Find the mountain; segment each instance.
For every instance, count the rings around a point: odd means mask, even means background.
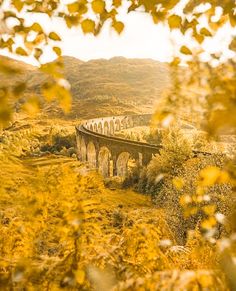
[[[37,69],[36,67],[29,64],[25,63],[21,61],[16,60],[6,56],[0,55],[0,60],[1,64],[3,63],[7,64],[12,67],[26,72],[33,71]]]
[[[128,59],[121,57],[116,57],[109,60],[101,59],[84,62],[72,57],[65,56],[62,59],[64,63],[64,73],[71,85],[71,89],[73,98],[72,105],[72,111],[66,118],[85,118],[113,114],[129,114],[142,112],[153,111],[153,104],[161,95],[163,91],[168,87],[169,81],[169,73],[167,65],[150,59]],[[27,80],[27,95],[33,94],[40,96],[41,87],[48,77],[34,67],[12,59],[12,63],[23,70],[20,80]],[[43,109],[44,115],[55,117],[65,117],[60,109],[54,104],[46,104]],[[15,78],[9,78],[8,83],[16,82]],[[0,81],[5,81],[4,78],[0,74]]]
[[[0,56],[0,78],[1,86],[8,86],[13,85],[18,82],[27,81],[32,73],[36,72],[37,68],[33,66],[20,61],[15,60],[11,58],[3,56]]]

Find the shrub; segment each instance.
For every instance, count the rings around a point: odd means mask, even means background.
[[[226,184],[215,185],[204,190],[206,195],[210,196],[210,201],[203,201],[200,203],[189,203],[189,213],[185,212],[180,203],[180,197],[184,194],[189,196],[194,201],[196,194],[198,182],[200,179],[199,173],[203,169],[210,165],[215,167],[222,168],[226,162],[226,157],[222,154],[218,154],[193,156],[191,146],[188,142],[178,130],[170,130],[163,135],[162,143],[163,147],[158,154],[153,157],[147,168],[142,171],[140,175],[140,179],[135,190],[151,195],[152,202],[159,207],[164,207],[167,211],[167,220],[170,226],[171,230],[175,233],[176,239],[179,243],[185,243],[188,230],[194,229],[199,221],[207,218],[206,213],[201,210],[203,206],[214,204],[217,212],[225,214],[229,213],[230,208],[231,186]],[[226,231],[217,223],[217,231],[215,231],[215,238],[220,236]],[[178,188],[173,184],[173,180],[177,177],[182,185]]]
[[[46,137],[46,141],[44,138],[44,144],[41,145],[40,150],[43,152],[58,153],[64,151],[65,154],[71,156],[74,152],[75,154],[75,150],[73,150],[76,146],[75,134],[69,134],[61,131],[54,134],[50,134]],[[70,152],[68,154],[67,152],[70,148]]]
[[[53,137],[53,145],[55,149],[59,151],[64,147],[67,149],[74,147],[75,147],[76,143],[75,142],[75,134],[69,134],[64,136],[59,133],[54,136]]]
[[[162,143],[163,133],[163,131],[158,129],[156,130],[152,130],[149,135],[145,136],[144,137],[144,138],[147,142],[152,144],[156,144],[158,145]]]

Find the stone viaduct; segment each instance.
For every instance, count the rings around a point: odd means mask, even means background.
[[[159,152],[161,146],[154,145],[125,139],[114,136],[115,132],[119,132],[120,130],[149,124],[151,118],[151,114],[146,114],[144,115],[116,116],[92,119],[86,121],[76,128],[76,134],[78,157],[81,161],[88,163],[91,168],[98,169],[101,174],[105,177],[114,176],[126,176],[128,172],[128,161],[132,162],[140,166],[147,165],[150,161],[153,155]]]
[[[114,136],[116,132],[129,128],[146,125],[150,124],[151,114],[143,114],[145,115],[115,116],[91,119],[84,122],[80,125],[76,127],[76,137],[78,158],[83,162],[87,162],[92,169],[98,169],[101,174],[105,177],[114,176],[126,177],[128,173],[128,162],[141,167],[148,164],[154,154],[159,153],[161,146],[135,141],[125,139]],[[190,129],[195,129],[195,127],[184,122],[182,122],[182,128]],[[193,150],[193,155],[210,155],[210,153],[197,151]]]

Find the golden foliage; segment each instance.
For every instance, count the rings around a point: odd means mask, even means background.
[[[119,20],[120,8],[128,4],[127,13],[138,11],[141,9],[151,17],[155,23],[163,22],[164,23],[168,22],[170,29],[178,29],[182,34],[191,35],[193,40],[196,40],[195,48],[198,48],[198,44],[201,44],[205,38],[212,37],[227,21],[233,28],[235,25],[235,3],[232,1],[223,1],[219,2],[213,1],[208,1],[210,8],[202,12],[196,12],[200,5],[195,1],[189,1],[182,9],[182,13],[176,14],[175,9],[179,5],[180,0],[166,1],[155,1],[141,0],[135,1],[131,0],[127,1],[112,1],[111,5],[107,5],[106,1],[100,0],[74,2],[67,4],[60,0],[40,1],[34,3],[30,0],[13,0],[9,1],[5,0],[0,3],[2,14],[2,21],[7,28],[4,37],[0,36],[0,48],[6,49],[10,52],[26,57],[31,56],[41,65],[41,60],[44,53],[44,46],[50,45],[57,56],[61,56],[61,49],[53,44],[61,40],[58,31],[52,31],[48,34],[45,30],[43,25],[40,21],[29,24],[31,25],[26,24],[32,13],[43,13],[52,18],[57,17],[64,21],[68,28],[80,25],[84,33],[98,34],[106,21],[110,21],[112,27],[119,35],[124,29],[124,23]],[[5,122],[11,120],[11,110],[6,107],[2,109],[2,120]],[[186,55],[192,55],[192,50],[185,45],[180,48],[180,52]],[[219,20],[215,21],[213,17],[217,14],[217,7],[222,7],[222,14]],[[67,102],[58,102],[66,112],[70,106]],[[213,121],[219,120],[218,115],[219,112],[215,111],[212,117]],[[59,84],[54,72],[50,70],[49,74],[53,77],[56,84]],[[206,26],[201,27],[201,18],[205,16],[206,20]],[[15,45],[19,37],[24,44],[20,47]],[[36,34],[34,40],[28,40],[28,36],[33,32]],[[63,99],[68,99],[69,90],[66,88],[67,93],[63,93]],[[13,27],[7,27],[8,20],[13,20]],[[87,11],[90,11],[95,17],[87,18]]]
[[[85,174],[84,166],[75,160],[57,159],[57,164],[53,165],[52,157],[38,158],[28,157],[33,147],[37,147],[36,140],[42,139],[37,131],[21,130],[18,135],[10,134],[4,137],[7,148],[2,148],[0,162],[3,170],[0,174],[4,179],[0,187],[1,238],[0,243],[1,253],[0,276],[0,288],[27,288],[45,290],[57,290],[63,288],[70,290],[96,288],[100,290],[139,290],[144,287],[154,291],[158,283],[161,288],[174,284],[183,288],[187,286],[211,286],[217,279],[221,290],[225,290],[225,281],[221,274],[215,274],[210,271],[202,271],[202,269],[210,269],[217,264],[215,247],[208,243],[199,235],[189,237],[186,247],[176,245],[175,239],[166,221],[166,214],[152,206],[146,197],[131,192],[123,191],[118,192],[105,189],[101,178],[95,173]],[[18,153],[14,150],[18,158],[13,159],[7,150],[13,151],[13,147],[22,148]],[[199,271],[180,271],[175,269],[199,269]],[[27,156],[22,160],[22,154]],[[189,273],[192,279],[188,281]],[[36,144],[31,144],[34,139]]]
[[[156,174],[164,170],[170,180],[181,194],[181,203],[185,208],[185,216],[192,216],[202,211],[204,218],[198,226],[205,230],[207,241],[197,234],[199,229],[195,229],[197,238],[188,239],[186,246],[173,246],[163,250],[161,227],[140,220],[126,225],[120,215],[119,228],[110,233],[109,209],[104,209],[101,202],[105,191],[101,180],[96,174],[88,176],[81,174],[76,167],[65,166],[34,169],[26,167],[16,156],[23,156],[32,148],[25,136],[6,139],[0,149],[1,183],[0,188],[1,210],[1,235],[0,245],[2,258],[0,283],[2,288],[15,289],[53,289],[66,288],[71,290],[88,289],[95,285],[101,290],[104,269],[114,270],[115,278],[110,280],[107,289],[113,287],[118,290],[165,290],[171,288],[196,290],[206,288],[213,291],[217,284],[218,290],[228,290],[223,276],[206,271],[192,271],[174,272],[175,268],[200,268],[213,269],[212,263],[218,267],[217,253],[212,243],[212,238],[221,214],[216,212],[214,201],[208,194],[215,198],[224,200],[222,193],[229,192],[232,187],[225,185],[235,174],[235,170],[227,172],[216,165],[211,165],[204,169],[193,166],[199,180],[186,179],[186,162],[189,151],[188,145],[185,149],[178,146],[178,155],[168,155],[173,149],[173,143],[158,158],[162,164],[156,169],[154,161],[149,167],[149,172]],[[51,80],[44,84],[42,91],[45,98],[50,101],[57,99],[66,112],[70,111],[71,98],[69,86],[65,81],[62,73],[60,60],[50,64],[41,65],[41,58],[45,52],[40,48],[51,43],[56,55],[61,55],[61,50],[53,44],[61,40],[59,34],[53,31],[47,34],[39,22],[26,26],[26,19],[33,13],[43,13],[51,17],[61,17],[69,28],[80,25],[84,33],[98,34],[108,19],[116,32],[120,34],[124,28],[124,24],[118,20],[119,8],[126,1],[113,1],[109,8],[103,0],[83,1],[62,5],[60,0],[39,1],[24,0],[0,1],[3,23],[13,18],[17,24],[0,36],[0,48],[24,57],[31,56],[39,62],[41,71],[49,75]],[[234,28],[236,24],[235,1],[208,1],[210,8],[203,12],[195,13],[199,3],[193,0],[185,5],[182,16],[175,14],[174,8],[179,4],[178,0],[163,1],[129,0],[128,12],[136,11],[141,8],[152,17],[154,23],[168,22],[170,29],[179,29],[184,35],[190,33],[196,42],[194,51],[184,44],[179,50],[191,59],[188,64],[192,71],[188,85],[201,84],[203,75],[207,82],[204,106],[208,109],[205,127],[210,134],[235,133],[235,61],[230,61],[216,68],[208,65],[200,67],[198,59],[191,58],[192,54],[200,51],[199,46],[206,38],[211,37],[227,22]],[[24,82],[10,88],[2,86],[0,92],[0,122],[5,126],[12,117],[11,101],[20,98],[27,88]],[[225,241],[221,241],[221,248],[227,248],[226,256],[230,261],[235,254],[234,249],[235,239],[233,235]],[[236,286],[233,277],[235,269],[223,260],[231,286]],[[175,75],[174,88],[174,100],[181,98],[180,80]],[[38,104],[30,98],[25,110],[38,112]],[[19,70],[11,69],[5,64],[0,64],[1,71],[8,74],[17,74]],[[222,13],[220,20],[213,22],[217,7],[221,7]],[[165,109],[159,116],[163,122],[172,113]],[[96,20],[86,18],[86,12],[92,9],[96,16]],[[206,27],[198,27],[202,16],[206,18]],[[172,206],[178,197],[172,187]],[[28,36],[33,30],[36,35],[32,41],[28,41]],[[17,37],[23,41],[22,47],[15,44]],[[219,64],[220,57],[216,55],[211,58]],[[178,65],[180,60],[176,59],[171,65]],[[10,151],[16,153],[12,158]],[[205,203],[212,199],[213,203]],[[195,77],[194,71],[199,72]],[[234,48],[233,41],[230,48]]]

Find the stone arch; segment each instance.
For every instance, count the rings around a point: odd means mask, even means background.
[[[121,124],[119,119],[116,119],[115,122],[115,131],[120,131],[121,129]]]
[[[97,132],[98,132],[98,127],[96,122],[94,125],[94,131]]]
[[[124,118],[121,123],[122,123],[122,129],[127,129],[128,125],[127,124],[127,120],[128,119]]]
[[[115,127],[114,122],[112,119],[110,122],[110,135],[114,135]]]
[[[132,128],[134,125],[133,126],[133,122],[132,118],[128,118],[127,120],[127,124],[128,128]]]
[[[81,155],[81,159],[83,162],[87,160],[87,149],[86,144],[84,138],[82,138],[81,141],[81,146],[80,151]]]
[[[109,125],[107,121],[105,121],[104,124],[104,133],[105,135],[109,135]]]
[[[110,164],[111,154],[108,148],[104,146],[100,148],[98,156],[98,164],[99,172],[105,177],[109,177],[110,175]]]
[[[92,130],[93,132],[93,125],[91,124],[89,128],[91,132]]]
[[[128,161],[130,157],[130,154],[127,152],[122,152],[118,157],[116,163],[117,176],[119,176],[123,177],[127,176],[128,172]]]
[[[96,149],[94,143],[90,141],[88,144],[87,149],[87,160],[89,164],[92,168],[96,168],[97,165],[96,160]]]
[[[134,156],[128,152],[124,152],[120,153],[116,161],[116,170],[117,176],[123,177],[124,178],[128,176],[128,174],[133,172],[135,168],[137,168],[139,165],[139,155],[136,156],[136,153],[135,156]]]
[[[101,122],[99,122],[98,125],[98,133],[102,134],[103,132],[103,127]]]

